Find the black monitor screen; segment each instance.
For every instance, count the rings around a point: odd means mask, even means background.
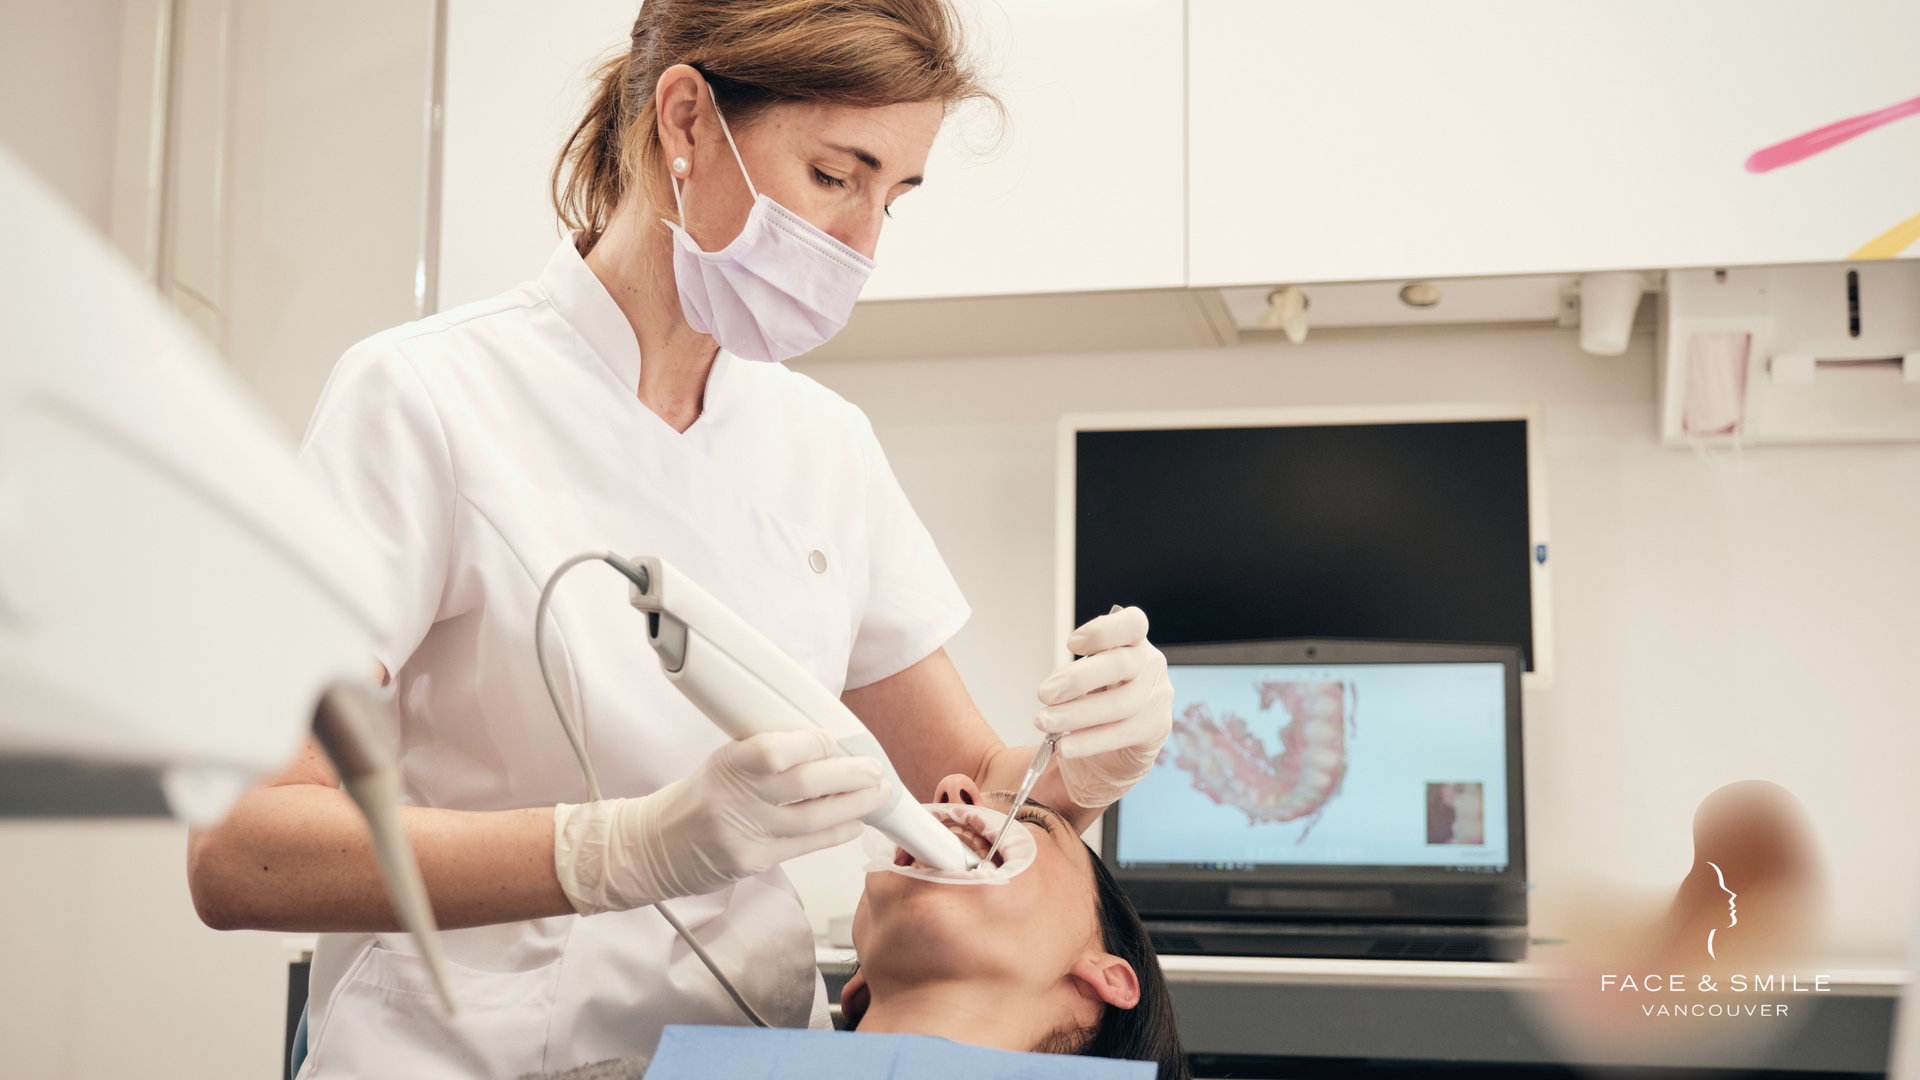
[[[1315,637],[1518,645],[1532,668],[1527,423],[1516,420],[1077,432],[1076,451],[1075,624],[1105,613],[1115,604],[1141,606],[1149,615],[1156,644],[1177,644]]]

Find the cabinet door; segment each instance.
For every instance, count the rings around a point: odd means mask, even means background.
[[[1163,287],[1184,284],[1182,0],[957,0],[990,84],[1008,105],[1005,131],[980,111],[963,108],[950,118],[929,162],[925,187],[901,199],[884,231],[867,299]],[[538,274],[557,239],[547,180],[558,148],[584,110],[595,61],[624,47],[638,0],[575,0],[545,4],[452,0],[448,14],[441,253],[441,309],[490,296]]]
[[[1891,254],[1920,226],[1920,118],[1891,109],[1920,95],[1911,55],[1920,35],[1920,4],[1905,0],[1757,4],[1742,0],[1617,0],[1607,4],[1487,0],[1465,5],[1366,0],[1191,0],[1189,9],[1190,271],[1194,286],[1826,260]],[[1749,161],[1756,152],[1845,119],[1884,110],[1879,124],[1795,162]]]
[[[1184,285],[1182,0],[960,0],[975,51],[983,56],[987,80],[1007,106],[1008,122],[995,147],[993,119],[965,107],[950,118],[929,160],[924,188],[898,200],[878,247],[878,268],[863,296],[876,299],[1167,287]]]

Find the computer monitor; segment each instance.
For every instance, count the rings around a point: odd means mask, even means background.
[[[1534,406],[1449,404],[1084,414],[1062,418],[1059,443],[1056,628],[1059,637],[1115,604],[1142,606],[1152,620],[1154,641],[1160,645],[1307,638],[1513,644],[1522,648],[1524,682],[1545,687],[1552,676],[1550,568],[1541,410]]]
[[[1166,646],[1174,694],[1174,732],[1152,771],[1104,817],[1103,857],[1151,926],[1155,920],[1220,920],[1250,924],[1361,924],[1398,941],[1407,935],[1393,926],[1524,928],[1526,920],[1524,807],[1521,750],[1520,651],[1518,647],[1324,640]],[[1523,931],[1513,930],[1500,948],[1466,950],[1474,959],[1502,959],[1524,944]],[[1350,955],[1352,942],[1318,947],[1323,955]],[[1376,941],[1368,940],[1359,955],[1379,955]],[[1275,951],[1227,946],[1197,951]]]

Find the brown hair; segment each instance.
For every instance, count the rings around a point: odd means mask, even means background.
[[[867,108],[927,100],[951,104],[975,97],[998,103],[983,87],[963,55],[960,25],[947,0],[645,0],[634,23],[627,52],[600,65],[594,101],[564,146],[552,174],[552,197],[562,226],[583,231],[582,252],[592,247],[634,182],[655,208],[669,206],[653,93],[662,73],[678,63],[700,71],[734,129],[745,128],[774,104],[810,101]]]

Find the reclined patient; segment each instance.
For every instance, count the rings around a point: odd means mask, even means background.
[[[855,1031],[930,1035],[1000,1049],[1121,1058],[1157,1062],[1159,1080],[1187,1080],[1169,993],[1145,929],[1116,881],[1065,820],[1048,808],[1031,801],[1016,814],[1037,842],[1031,865],[1002,885],[953,885],[879,871],[868,875],[853,927],[861,967],[842,991],[842,1011]],[[979,792],[970,778],[955,774],[938,785],[937,802],[1007,811],[1013,792]],[[551,1075],[545,1080],[628,1080],[642,1076],[646,1062],[632,1058]],[[979,850],[993,839],[962,835]]]

